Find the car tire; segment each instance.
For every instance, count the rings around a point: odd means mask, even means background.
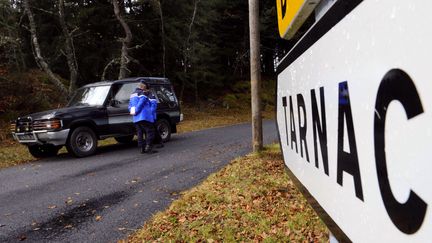
[[[79,127],[75,129],[74,129],[71,134],[67,142],[66,149],[67,147],[68,152],[76,157],[84,157],[89,156],[95,153],[97,146],[98,141],[95,133],[91,128],[87,127]]]
[[[36,158],[44,158],[56,156],[58,152],[62,146],[56,146],[49,144],[46,144],[42,145],[32,145],[28,146],[28,149],[31,155]]]
[[[155,127],[156,127],[156,132],[158,132],[161,138],[164,143],[170,140],[171,136],[171,126],[169,122],[165,119],[162,118],[162,119],[157,120]]]
[[[132,143],[134,136],[135,135],[128,135],[130,136],[115,137],[115,140],[119,143],[124,144],[128,144]]]

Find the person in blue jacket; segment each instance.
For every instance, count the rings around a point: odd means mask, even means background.
[[[138,144],[142,153],[149,153],[153,152],[154,128],[154,123],[156,118],[153,111],[152,107],[157,106],[156,100],[150,99],[144,94],[144,90],[148,90],[147,84],[140,82],[136,90],[132,93],[130,97],[129,107],[130,114],[133,115],[133,122],[137,130]],[[143,136],[144,132],[146,138],[144,142]]]

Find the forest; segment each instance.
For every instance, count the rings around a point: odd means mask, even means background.
[[[14,119],[16,116],[64,104],[76,88],[92,82],[140,76],[160,76],[167,77],[172,81],[178,97],[184,103],[194,105],[211,102],[221,105],[225,102],[236,102],[239,97],[236,93],[248,95],[249,89],[249,43],[248,2],[242,0],[39,0],[0,0],[0,114],[3,121]],[[291,43],[280,38],[277,29],[276,7],[274,0],[260,0],[261,66],[264,87],[274,87],[275,75],[275,64],[287,51]],[[271,102],[274,97],[264,97],[262,100]]]

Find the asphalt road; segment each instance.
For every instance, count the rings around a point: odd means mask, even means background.
[[[140,154],[135,146],[114,145],[100,148],[97,154],[87,158],[77,159],[65,154],[33,163],[0,170],[0,242],[15,242],[21,240],[27,242],[112,242],[124,238],[134,230],[141,227],[145,221],[157,212],[166,208],[178,197],[179,193],[198,184],[210,174],[225,166],[231,160],[250,152],[251,128],[249,123],[182,134],[172,136],[172,140],[156,154]],[[277,141],[277,133],[274,121],[264,121],[263,126],[265,144]]]

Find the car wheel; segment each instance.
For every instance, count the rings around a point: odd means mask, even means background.
[[[28,151],[29,149],[30,154],[36,158],[45,158],[49,157],[56,156],[61,146],[55,146],[50,144],[46,144],[44,145],[32,145],[28,146]]]
[[[115,140],[119,143],[125,144],[129,144],[132,143],[134,136],[135,135],[128,135],[130,136],[115,137]]]
[[[67,143],[67,148],[68,152],[77,157],[85,157],[91,155],[96,151],[97,145],[97,138],[94,132],[91,128],[87,127],[79,127],[72,131]]]
[[[159,133],[161,138],[163,142],[166,142],[170,140],[171,134],[171,127],[169,122],[165,119],[159,119],[156,123],[156,132],[158,132]]]

